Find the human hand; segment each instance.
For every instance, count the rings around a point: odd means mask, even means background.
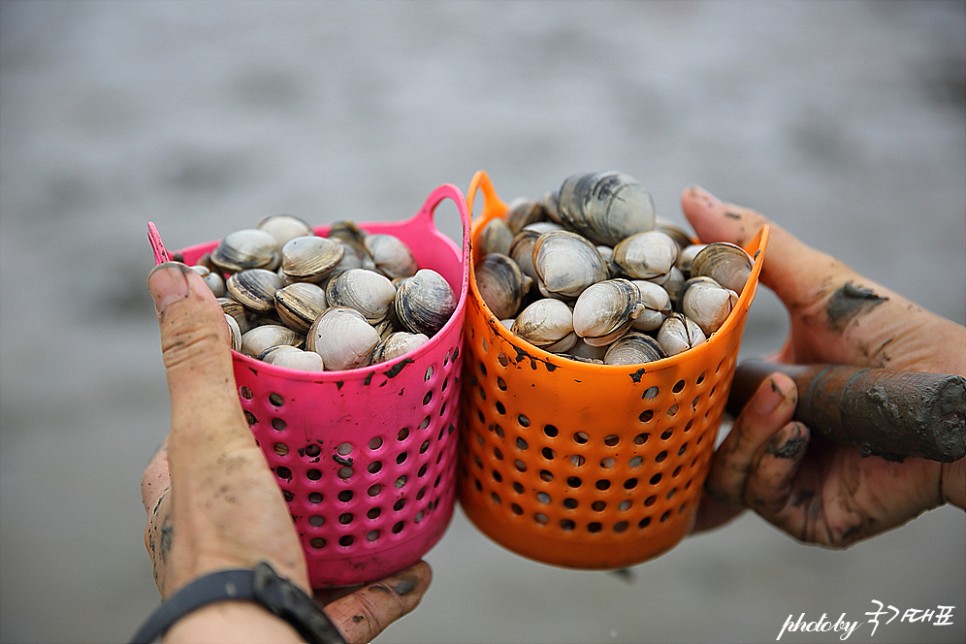
[[[260,561],[267,561],[277,572],[310,593],[307,569],[298,535],[277,482],[248,427],[237,396],[224,314],[200,276],[181,264],[167,263],[154,268],[147,279],[158,315],[172,411],[171,428],[167,440],[146,468],[142,481],[142,499],[147,515],[145,543],[152,560],[155,580],[164,599],[189,582],[213,571],[231,568],[250,568]],[[431,573],[426,562],[421,562],[387,579],[352,590],[324,606],[326,612],[348,641],[370,641],[392,622],[415,608],[428,587]],[[168,633],[168,640],[297,641],[297,631],[255,604],[223,602],[200,609],[180,620]]]
[[[733,428],[716,451],[699,510],[695,531],[717,527],[748,508],[799,540],[841,548],[904,523],[927,510],[947,502],[966,508],[966,459],[947,464],[913,457],[900,462],[864,456],[854,447],[829,443],[792,418],[798,397],[794,382],[782,373],[770,375],[735,420]],[[790,316],[790,334],[784,346],[772,359],[784,363],[828,363],[966,375],[966,328],[927,311],[899,295],[859,275],[837,259],[813,249],[754,210],[722,202],[699,187],[691,187],[682,194],[682,210],[703,242],[726,241],[744,245],[767,223],[770,227],[769,243],[760,281],[776,293]]]

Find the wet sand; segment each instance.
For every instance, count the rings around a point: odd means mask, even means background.
[[[679,220],[678,195],[691,182],[769,214],[803,239],[841,258],[863,274],[962,324],[966,318],[966,3],[923,0],[912,2],[721,2],[553,3],[317,3],[3,2],[0,6],[0,442],[0,642],[118,642],[126,639],[158,601],[142,539],[139,474],[167,430],[166,390],[145,276],[152,263],[144,223],[153,219],[172,248],[210,240],[273,213],[288,212],[318,224],[340,219],[380,220],[409,218],[438,183],[453,183],[465,190],[475,170],[487,169],[502,197],[538,196],[576,171],[622,169],[651,188],[660,215]],[[843,553],[799,544],[750,515],[622,574],[566,570],[528,561],[491,543],[458,512],[441,543],[428,554],[435,580],[420,609],[386,631],[379,642],[773,642],[789,615],[863,621],[851,641],[869,641],[874,599],[904,609],[954,606],[953,625],[883,623],[874,642],[961,642],[966,636],[966,517],[948,506]],[[746,326],[743,356],[762,356],[779,348],[788,326],[778,299],[762,288]],[[781,642],[838,641],[834,634],[784,634]],[[451,236],[458,232],[452,211],[439,219]]]

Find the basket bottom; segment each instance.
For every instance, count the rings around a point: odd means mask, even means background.
[[[461,507],[473,524],[495,542],[517,554],[538,562],[567,568],[591,570],[611,570],[633,566],[654,558],[668,551],[678,544],[690,530],[696,517],[694,506],[685,514],[673,521],[650,530],[646,537],[615,542],[602,535],[599,539],[582,540],[561,538],[559,530],[546,529],[547,534],[541,534],[539,525],[507,515],[505,509],[495,504],[464,500],[463,495],[475,493],[464,488],[461,492]]]
[[[430,525],[426,525],[413,537],[388,548],[384,547],[370,551],[364,548],[347,549],[346,553],[332,556],[321,556],[317,554],[306,554],[310,585],[316,590],[356,586],[384,579],[419,562],[442,538],[450,524],[455,505],[455,494],[446,503],[441,503]]]

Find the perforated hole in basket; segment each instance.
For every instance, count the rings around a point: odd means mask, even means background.
[[[239,396],[247,420],[258,442],[270,445],[269,460],[309,554],[380,548],[407,538],[407,534],[433,516],[442,500],[453,494],[454,480],[453,458],[447,456],[455,451],[456,428],[452,420],[451,399],[459,393],[459,344],[422,370],[422,389],[418,394],[415,416],[397,426],[360,428],[358,436],[336,440],[321,438],[305,441],[305,432],[287,419],[287,400],[276,391],[259,391],[256,385],[239,386]]]
[[[734,367],[734,358],[724,358],[713,367],[679,377],[667,385],[641,385],[639,402],[626,426],[614,431],[587,426],[561,431],[562,421],[542,417],[507,392],[512,360],[504,352],[492,351],[488,343],[480,340],[472,349],[480,357],[472,361],[467,417],[476,420],[469,429],[469,439],[460,446],[464,453],[461,474],[497,511],[564,534],[579,533],[636,539],[696,505],[701,486],[695,482],[706,469],[716,427],[712,425],[712,405],[717,401],[722,380]]]

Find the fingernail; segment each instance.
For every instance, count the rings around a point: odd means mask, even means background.
[[[182,264],[174,262],[167,262],[155,266],[148,275],[148,281],[149,289],[154,300],[156,312],[160,314],[173,302],[188,296],[189,288],[185,273],[189,268]]]
[[[777,457],[790,459],[797,456],[806,442],[806,438],[802,428],[799,423],[795,422],[785,426],[771,440],[767,448],[767,452]]]
[[[773,378],[769,378],[765,386],[760,389],[754,397],[753,408],[757,414],[763,416],[771,414],[780,404],[785,399],[785,395],[778,387]]]
[[[412,591],[417,586],[417,580],[413,577],[403,577],[393,588],[393,589],[398,596],[404,596]]]
[[[702,187],[696,184],[690,186],[689,190],[692,197],[697,200],[703,203],[704,207],[711,208],[716,207],[722,203],[717,197]]]

